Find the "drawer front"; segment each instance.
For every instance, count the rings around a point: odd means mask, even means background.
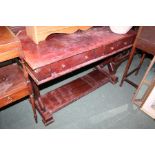
[[[105,55],[105,46],[102,46],[98,48],[95,50],[95,53],[97,57],[101,57],[101,56]]]
[[[54,74],[62,72],[65,70],[69,69],[70,67],[70,65],[68,61],[66,60],[63,60],[59,61],[55,63],[51,64],[51,68],[52,74]]]
[[[81,67],[85,66],[87,62],[96,58],[96,56],[93,50],[82,53],[75,56],[62,60],[56,62],[45,66],[37,69],[36,70],[32,70],[27,64],[27,69],[30,75],[36,82],[36,83],[40,84],[44,82],[44,81],[48,81],[56,78],[60,76],[73,71]]]
[[[134,40],[134,38],[132,37],[130,38],[126,38],[122,40],[118,41],[114,43],[112,43],[106,46],[105,49],[105,54],[108,54],[120,49],[132,44]]]
[[[76,56],[73,57],[69,60],[71,67],[75,67],[81,65],[81,66],[85,63],[91,60],[95,59],[95,55],[94,50],[93,50],[86,52],[82,54],[80,54]]]
[[[30,72],[36,77],[38,81],[48,78],[51,76],[51,65],[46,65],[46,66],[39,68],[35,70],[34,69],[34,73],[29,67]]]
[[[12,103],[13,102],[18,100],[30,94],[29,93],[28,87],[27,87],[25,88],[24,89],[17,92],[13,94],[6,96],[2,98],[0,98],[0,108],[1,108]]]
[[[105,50],[105,54],[108,54],[113,52],[121,48],[122,46],[122,42],[119,41],[115,43],[112,43],[106,46]]]
[[[67,72],[75,70],[75,68],[77,68],[84,65],[84,63],[85,63],[93,59],[95,59],[95,57],[94,50],[90,51],[80,54],[77,55],[64,60],[59,61],[55,63],[51,64],[52,73],[55,74],[59,74],[59,73],[67,71]]]

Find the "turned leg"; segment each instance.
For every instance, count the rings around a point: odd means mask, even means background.
[[[38,121],[37,120],[37,116],[35,104],[34,96],[32,94],[29,96],[29,100],[32,106],[33,111],[34,115],[35,122],[37,123]]]
[[[22,59],[21,62],[23,69],[24,77],[26,78],[29,91],[29,100],[31,104],[34,115],[35,122],[37,123],[37,115],[36,111],[35,100],[33,94],[32,86],[30,81],[29,76],[26,70],[26,68],[24,64],[24,62]]]
[[[35,82],[34,83],[33,79],[31,79],[32,83],[31,81],[33,88],[35,100],[35,102],[37,102],[38,109],[39,113],[41,110],[42,115],[40,116],[42,116],[42,120],[45,125],[47,125],[53,122],[54,122],[53,113],[52,111],[48,112],[50,111],[46,110],[46,108],[44,104],[41,99],[41,96],[39,88]]]

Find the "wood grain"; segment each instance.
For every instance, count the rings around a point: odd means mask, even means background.
[[[0,26],[0,62],[1,62],[15,58],[20,56],[21,49],[21,45],[19,39],[15,36],[13,32],[12,32],[6,27]]]
[[[92,28],[86,31],[79,32],[73,33],[75,34],[63,35],[57,35],[53,36],[47,40],[44,41],[37,45],[26,35],[25,31],[22,31],[18,36],[21,42],[23,51],[25,58],[24,58],[28,65],[34,70],[41,67],[51,64],[55,62],[76,56],[83,53],[91,51],[91,50],[100,49],[100,51],[96,52],[96,58],[102,56],[102,58],[106,57],[118,52],[120,48],[130,48],[128,47],[133,45],[132,44],[136,35],[135,31],[130,31],[128,34],[120,35],[112,33],[108,27],[99,27],[95,28]]]
[[[45,106],[46,111],[41,110],[40,106],[39,106],[37,101],[36,100],[37,108],[42,117],[43,121],[45,124],[46,125],[52,122],[53,120],[53,113],[57,111],[66,106],[74,101],[75,101],[93,91],[99,87],[103,85],[108,82],[109,82],[109,78],[106,76],[101,72],[97,70],[95,70],[88,74],[69,83],[53,91],[49,92],[41,97],[41,99],[43,103]]]
[[[23,75],[23,73],[20,67],[15,63],[10,65],[9,65],[0,68],[0,108],[9,104],[17,100],[29,95],[29,91],[28,88],[27,83]]]

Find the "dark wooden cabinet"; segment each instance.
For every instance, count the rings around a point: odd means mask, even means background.
[[[0,108],[4,107],[4,106],[8,105],[17,100],[29,95],[29,90],[28,88],[26,79],[24,78],[22,69],[16,64],[18,63],[13,63],[13,64],[5,66],[0,68]]]
[[[24,97],[29,96],[30,102],[32,106],[34,114],[35,120],[37,120],[37,119],[34,102],[31,85],[29,79],[28,80],[28,75],[24,68],[22,68],[22,64],[18,65],[18,62],[13,62],[15,63],[11,63],[0,68],[0,108],[2,108]],[[15,58],[17,58],[22,57],[22,53],[20,40],[19,40],[9,28],[5,27],[0,27],[0,61],[1,63],[5,61],[12,60]]]

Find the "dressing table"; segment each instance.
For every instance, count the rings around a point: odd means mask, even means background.
[[[76,100],[89,93],[102,86],[108,82],[115,84],[118,79],[115,74],[117,69],[119,65],[126,56],[127,55],[122,55],[122,51],[132,47],[136,34],[133,30],[129,31],[127,34],[119,35],[111,32],[110,27],[93,27],[85,31],[78,31],[72,34],[58,34],[49,36],[46,40],[42,41],[37,44],[30,39],[26,34],[25,30],[22,31],[17,35],[21,42],[23,57],[24,64],[32,82],[35,100],[35,107],[40,114],[45,125],[47,125],[53,122],[53,113],[57,111]],[[94,70],[86,75],[47,93],[43,95],[40,94],[39,85],[43,84],[51,80],[53,80],[86,66],[90,65],[94,65]],[[94,63],[96,62],[101,62],[96,65]],[[107,69],[104,67],[107,66]]]

